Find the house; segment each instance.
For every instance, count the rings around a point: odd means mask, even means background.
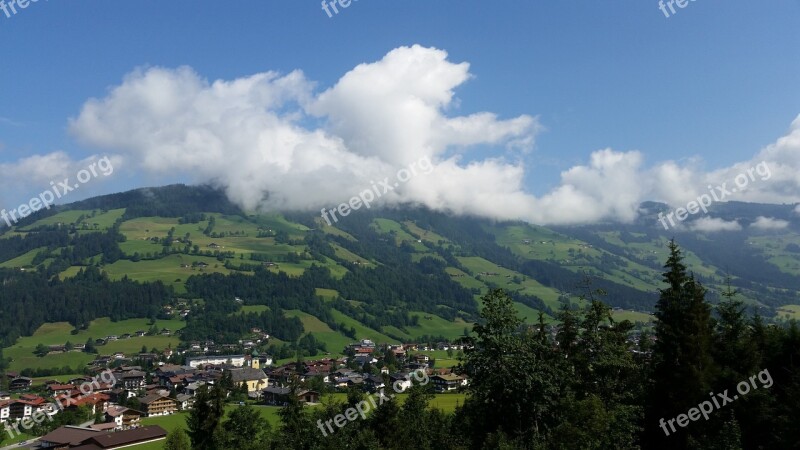
[[[9,419],[22,419],[27,417],[31,417],[34,411],[46,408],[48,404],[47,400],[36,395],[26,394],[15,400],[10,400],[8,404],[8,411],[7,415]]]
[[[189,383],[189,384],[185,386],[184,391],[185,394],[192,396],[196,396],[197,392],[201,386],[205,385],[206,383],[202,381],[197,381],[195,382]]]
[[[71,398],[68,396],[62,396],[57,399],[58,402],[62,404],[63,409],[67,410],[72,409],[77,409],[83,407],[88,407],[92,414],[96,414],[100,412],[105,412],[108,407],[110,399],[110,395],[97,393],[92,393],[88,395],[74,394]]]
[[[125,372],[120,376],[116,377],[120,386],[126,389],[130,390],[134,390],[141,389],[145,385],[146,379],[146,373],[136,370],[131,370],[126,372]]]
[[[447,392],[454,391],[461,387],[464,380],[465,379],[457,375],[451,374],[445,375],[436,375],[431,378],[434,388],[437,392]]]
[[[47,389],[48,393],[55,397],[61,394],[68,394],[77,388],[74,384],[48,384]]]
[[[397,392],[403,392],[411,387],[412,385],[410,376],[408,374],[400,373],[389,374],[389,379],[392,384],[393,389]]]
[[[427,363],[430,361],[430,357],[428,355],[422,354],[418,354],[413,356],[414,361],[418,363],[419,364]]]
[[[13,391],[17,391],[26,390],[30,388],[32,384],[32,379],[28,377],[20,376],[10,380],[9,385],[9,390]]]
[[[158,358],[158,356],[154,353],[139,353],[135,358],[135,359],[140,361],[143,363],[147,364],[151,364],[155,362]]]
[[[177,401],[162,394],[154,393],[138,399],[138,400],[141,405],[141,409],[148,417],[155,416],[168,415],[177,412],[178,408]]]
[[[195,398],[193,395],[185,394],[178,394],[176,397],[176,401],[178,402],[178,406],[181,411],[191,409],[194,407]]]
[[[385,387],[384,381],[382,377],[373,375],[370,375],[364,379],[364,386],[371,392],[376,392]]]
[[[286,404],[292,389],[284,387],[269,387],[262,390],[263,397],[266,404],[275,405],[282,405]],[[320,396],[318,392],[310,390],[298,390],[295,395],[301,403],[318,403]]]
[[[108,407],[104,415],[105,421],[108,423],[114,423],[117,430],[125,430],[133,428],[138,428],[140,425],[140,420],[143,413],[139,411],[125,407],[116,405]]]
[[[263,370],[249,367],[244,367],[246,368],[230,369],[232,380],[235,386],[240,386],[245,385],[248,392],[256,392],[268,386],[268,377]]]

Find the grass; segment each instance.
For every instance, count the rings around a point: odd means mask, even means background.
[[[319,288],[315,288],[315,295],[322,298],[327,301],[330,300],[335,300],[339,296],[339,292],[333,289]]]
[[[265,305],[245,305],[240,308],[240,313],[259,313],[264,312],[269,310],[269,307]]]
[[[126,276],[135,281],[147,282],[162,281],[165,285],[172,286],[180,294],[186,292],[185,282],[190,276],[205,273],[220,273],[227,274],[231,272],[224,267],[223,263],[212,257],[208,257],[192,255],[174,254],[160,259],[152,260],[143,260],[136,262],[128,260],[120,260],[112,264],[104,266],[103,270],[108,273],[111,279],[118,280]],[[209,265],[205,268],[191,267],[194,262],[203,262]],[[186,264],[190,267],[180,267]]]
[[[380,332],[366,326],[354,319],[335,309],[331,311],[335,320],[339,323],[344,323],[345,326],[355,328],[357,340],[364,339],[369,339],[376,343],[398,343],[396,340]]]
[[[326,344],[327,351],[333,354],[341,354],[346,346],[352,342],[353,340],[336,331],[332,330],[328,325],[321,321],[316,317],[299,310],[285,310],[286,317],[296,317],[300,319],[303,324],[306,333],[311,333],[315,338],[320,340]]]
[[[409,329],[413,338],[424,335],[438,336],[441,335],[448,339],[454,339],[462,336],[465,328],[471,329],[473,325],[458,318],[453,322],[432,314],[418,311],[411,311],[410,314],[419,316],[419,326],[415,327]]]
[[[650,322],[654,321],[654,315],[633,311],[620,310],[612,311],[612,316],[615,321],[620,322],[624,320],[628,320],[634,323],[640,322],[646,324]]]
[[[487,287],[480,292],[484,295],[488,290],[489,283],[507,290],[538,297],[548,306],[554,310],[559,308],[559,292],[555,289],[543,285],[534,279],[496,264],[481,257],[458,257],[457,259],[468,269],[473,273],[473,279]],[[453,278],[466,287],[468,275],[464,277]],[[486,273],[494,273],[498,275],[486,275]]]
[[[373,221],[373,226],[380,232],[394,236],[395,242],[398,246],[405,242],[409,243],[416,251],[425,253],[429,251],[422,243],[418,242],[418,239],[407,232],[403,229],[403,225],[395,221],[388,219],[378,218]]]
[[[165,429],[168,433],[178,428],[187,429],[186,419],[189,412],[180,412],[175,414],[164,416],[143,418],[141,422],[143,426],[152,425],[157,425]],[[253,406],[259,413],[262,419],[270,423],[275,430],[280,424],[280,418],[278,415],[279,407],[265,406]],[[152,443],[133,446],[128,448],[138,450],[160,450],[164,448],[164,441],[160,441]],[[236,405],[225,405],[226,416],[239,407]]]
[[[59,223],[66,224],[75,224],[80,230],[85,223],[91,230],[95,230],[95,223],[100,231],[109,229],[124,213],[126,209],[116,209],[103,212],[100,210],[81,210],[65,211],[40,220],[27,227],[20,228],[20,230],[28,230],[43,226],[55,225]],[[79,217],[84,215],[84,219],[78,222]],[[90,216],[94,213],[94,217]]]
[[[412,234],[418,239],[438,245],[441,241],[442,244],[450,244],[450,241],[442,236],[434,232],[429,230],[425,230],[421,228],[414,223],[410,221],[406,221],[402,223],[404,224],[411,234]]]
[[[26,368],[37,369],[60,368],[66,366],[79,370],[89,362],[94,359],[96,355],[80,352],[69,352],[38,357],[32,353],[38,345],[61,345],[68,341],[74,344],[84,344],[89,337],[95,339],[111,335],[120,335],[150,328],[149,319],[132,319],[114,322],[107,318],[93,320],[87,330],[82,330],[75,334],[70,333],[75,329],[69,323],[63,322],[42,324],[32,336],[21,337],[17,343],[3,350],[5,357],[12,358],[9,370],[20,371]],[[149,349],[153,347],[163,349],[168,346],[177,347],[179,339],[173,336],[145,336],[109,342],[107,345],[98,347],[99,354],[107,354],[122,352],[127,354],[138,353],[143,345]],[[178,320],[156,321],[157,328],[167,328],[173,331],[183,328],[186,322]]]
[[[0,268],[9,268],[24,267],[22,268],[32,267],[33,260],[36,255],[40,252],[47,249],[45,247],[40,247],[17,257],[9,260],[0,264]]]
[[[778,315],[784,318],[800,320],[800,305],[786,305],[778,308],[777,311]]]
[[[443,393],[441,394],[435,394],[433,399],[429,403],[429,409],[439,409],[445,413],[454,413],[457,406],[463,405],[467,395],[463,393]],[[336,401],[342,403],[346,402],[347,398],[347,394],[343,393],[334,393],[332,394],[328,394],[320,401]],[[409,394],[395,394],[395,398],[401,407],[406,400]],[[386,395],[388,396],[391,389],[386,391]]]

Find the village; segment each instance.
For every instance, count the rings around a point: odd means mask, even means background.
[[[422,370],[428,375],[434,392],[441,394],[461,391],[469,383],[465,376],[455,374],[452,368],[434,368],[434,360],[426,353],[434,350],[463,351],[463,345],[444,342],[429,344],[376,344],[370,340],[364,339],[346,346],[344,356],[274,364],[273,357],[261,355],[254,348],[244,354],[210,354],[183,357],[184,364],[171,363],[180,356],[171,348],[158,352],[143,352],[129,358],[120,354],[99,356],[89,364],[88,375],[61,382],[53,380],[36,383],[30,378],[11,371],[6,373],[8,392],[0,392],[0,422],[11,437],[54,421],[53,417],[64,411],[81,412],[89,416],[84,423],[58,426],[37,439],[39,448],[72,448],[90,444],[102,449],[112,449],[165,439],[167,431],[157,425],[143,426],[142,418],[166,416],[193,409],[195,397],[201,389],[222,383],[229,386],[228,403],[279,407],[287,404],[292,394],[301,403],[311,406],[318,404],[323,395],[357,389],[366,393],[380,392],[390,387],[397,392],[403,392],[412,386],[411,372]],[[191,355],[204,351],[223,349],[211,343],[192,343],[181,353]],[[99,437],[113,435],[113,439]]]

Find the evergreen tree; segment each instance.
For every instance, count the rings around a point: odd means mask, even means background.
[[[183,428],[176,428],[167,435],[164,446],[164,450],[192,450],[191,443],[188,436]]]
[[[467,389],[470,395],[456,415],[460,433],[470,437],[474,447],[481,447],[489,434],[501,431],[513,439],[518,439],[531,443],[540,440],[555,418],[560,382],[564,380],[561,361],[539,335],[521,327],[522,321],[517,315],[511,298],[502,290],[494,290],[483,296],[484,309],[480,312],[484,322],[475,324],[474,331],[475,337],[469,338],[462,369],[470,376],[470,383]]]
[[[681,251],[673,239],[669,245],[670,255],[665,265],[664,280],[668,287],[660,290],[660,297],[656,305],[655,344],[653,351],[654,370],[645,428],[648,448],[664,448],[675,449],[688,448],[691,442],[699,442],[706,431],[703,422],[692,422],[691,427],[683,428],[676,425],[674,432],[668,423],[666,433],[661,425],[661,420],[667,421],[674,418],[708,398],[714,372],[714,365],[711,355],[712,327],[709,306],[705,300],[705,289],[692,275],[688,275]]]
[[[217,385],[209,389],[207,384],[200,387],[197,394],[194,407],[187,418],[188,433],[194,450],[216,450],[222,448],[220,436],[220,425],[224,412],[224,401],[225,395],[222,389]]]
[[[227,420],[223,423],[224,437],[225,442],[223,448],[227,449],[254,450],[264,448],[269,440],[269,423],[262,419],[258,411],[250,406],[241,406],[231,411]]]

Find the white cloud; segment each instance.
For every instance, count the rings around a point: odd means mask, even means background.
[[[4,209],[13,209],[37,195],[68,179],[71,186],[77,182],[76,173],[86,168],[100,157],[94,155],[82,160],[74,160],[66,152],[57,151],[48,154],[36,155],[20,159],[14,162],[0,164],[0,203]],[[92,181],[62,200],[58,199],[56,203],[75,201],[92,194],[97,195],[102,192],[99,188],[100,181]],[[111,158],[112,167],[116,168],[122,162],[118,157]],[[97,180],[104,179],[105,175],[91,178]]]
[[[788,134],[763,149],[752,160],[710,172],[703,171],[700,158],[680,162],[660,161],[647,166],[642,152],[604,149],[591,153],[587,162],[563,171],[558,186],[538,197],[527,192],[524,181],[530,169],[521,160],[528,155],[543,127],[534,115],[503,118],[490,111],[458,116],[457,89],[472,78],[468,62],[449,62],[446,51],[416,46],[394,49],[378,61],[361,64],[344,74],[334,85],[320,91],[300,70],[285,74],[266,72],[230,80],[207,81],[189,67],[136,69],[102,98],[88,100],[68,126],[72,134],[89,146],[116,153],[128,172],[137,171],[151,183],[180,181],[213,182],[224,187],[230,198],[247,209],[316,209],[335,206],[425,156],[435,165],[431,175],[420,175],[380,199],[385,204],[412,203],[446,211],[505,219],[521,219],[540,224],[567,224],[635,220],[640,202],[658,199],[678,208],[708,191],[708,185],[733,184],[736,176],[764,163],[769,170],[768,176],[752,171],[747,188],[725,200],[776,202],[800,202],[800,116],[793,122]],[[50,173],[58,164],[65,173],[73,163],[65,155],[43,155],[39,171]],[[4,172],[16,172],[16,164],[30,173],[38,163],[33,160],[10,164]],[[479,157],[470,151],[477,146],[491,156]],[[712,228],[721,224],[714,221],[697,225]]]
[[[742,229],[742,226],[736,221],[728,221],[718,218],[703,217],[692,222],[689,226],[690,229],[694,231],[707,232],[730,231],[738,231]]]
[[[778,219],[759,216],[755,222],[750,225],[750,227],[762,230],[779,230],[787,228],[789,226],[789,222],[785,220]]]

